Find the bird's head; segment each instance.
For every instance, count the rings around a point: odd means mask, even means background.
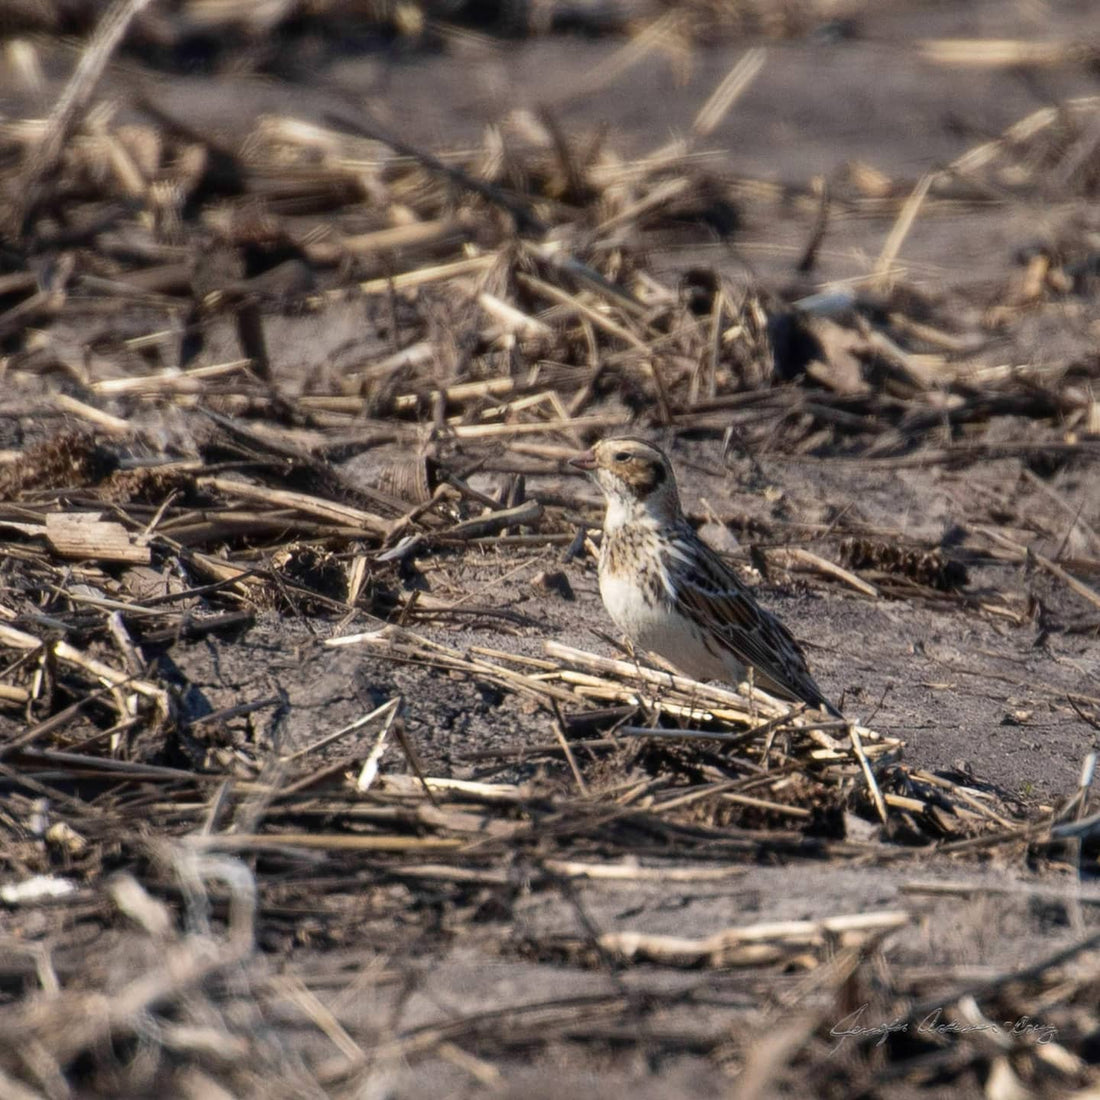
[[[669,459],[657,446],[636,438],[622,437],[602,440],[590,450],[570,461],[573,466],[589,472],[605,494],[609,506],[605,526],[612,528],[630,520],[646,516],[659,523],[673,522],[682,514],[674,473]]]

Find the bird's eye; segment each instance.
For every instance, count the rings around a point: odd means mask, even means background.
[[[621,451],[614,454],[613,458],[615,462],[624,463],[630,460],[631,454],[625,451]]]

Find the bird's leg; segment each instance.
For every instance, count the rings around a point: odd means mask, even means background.
[[[624,643],[629,659],[635,666],[639,681],[643,687],[643,691],[646,683],[641,674],[641,665],[634,642],[629,637],[624,635]],[[657,714],[657,698],[655,693],[650,699],[644,699],[644,704],[651,713]]]

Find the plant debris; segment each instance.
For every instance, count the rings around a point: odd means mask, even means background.
[[[418,1067],[443,1066],[471,1088],[500,1091],[528,1052],[566,1046],[601,1066],[625,1049],[655,1068],[696,1056],[740,1095],[891,1095],[892,1081],[927,1096],[980,1081],[985,1096],[1013,1097],[1096,1086],[1100,939],[1091,927],[1098,832],[1090,807],[1095,751],[1070,796],[1051,801],[989,781],[954,754],[932,768],[905,755],[931,723],[915,704],[896,731],[879,721],[891,654],[842,625],[851,606],[956,617],[932,638],[905,637],[904,669],[940,665],[921,690],[953,693],[970,676],[1020,738],[1052,715],[1096,729],[1095,663],[1055,654],[1080,680],[1045,683],[1029,662],[1055,639],[1091,639],[1098,631],[1100,539],[1077,478],[1100,458],[1095,354],[1008,360],[1022,332],[1081,313],[1099,271],[1094,233],[1069,224],[996,280],[931,290],[905,251],[923,223],[972,216],[989,205],[1095,198],[1098,97],[1077,97],[1026,116],[942,167],[908,179],[853,159],[830,177],[789,184],[730,171],[707,142],[770,63],[761,46],[738,53],[681,138],[628,157],[610,135],[517,107],[464,148],[428,149],[357,110],[266,109],[246,134],[190,116],[148,72],[286,75],[301,54],[352,34],[411,50],[484,48],[491,35],[549,36],[564,26],[631,37],[589,80],[595,89],[655,52],[687,64],[700,41],[856,33],[868,3],[543,6],[509,16],[468,5],[117,3],[19,4],[1,19],[14,89],[29,105],[0,117],[0,1087],[2,1095],[363,1095]],[[768,587],[839,612],[824,658],[842,649],[846,721],[828,719],[753,688],[696,683],[633,653],[592,652],[590,581],[602,515],[566,464],[598,435],[620,430],[663,437],[711,488],[735,481],[752,491],[751,513],[692,491],[690,518]],[[1001,969],[948,965],[938,939],[960,900],[1018,902],[1071,939]],[[936,66],[1092,66],[1091,46],[926,40],[921,56]],[[751,224],[804,226],[786,284],[709,263]],[[948,516],[870,520],[857,493],[901,496],[907,475],[931,470],[963,503]],[[885,230],[860,279],[813,283],[830,232],[875,218]],[[331,723],[324,668],[354,654],[368,672],[338,689],[353,718]],[[992,674],[980,641],[1001,629],[1018,641],[1014,666]],[[838,471],[878,472],[842,500],[821,487]],[[847,903],[847,877],[874,871],[890,887]],[[477,713],[512,728],[482,744],[463,724]],[[831,916],[798,899],[833,888]],[[703,905],[705,930],[668,913]],[[45,70],[71,73],[44,99]],[[951,864],[952,881],[916,877]],[[548,626],[560,610],[577,635]]]

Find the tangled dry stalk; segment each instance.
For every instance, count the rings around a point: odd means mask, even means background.
[[[755,566],[879,600],[920,601],[1023,624],[1033,612],[1014,593],[968,590],[967,561],[1027,562],[1067,590],[1083,611],[1066,629],[1095,630],[1100,538],[1041,476],[1045,465],[1097,461],[1100,418],[1089,362],[1001,367],[979,353],[1030,309],[1094,277],[1095,256],[1082,247],[1034,253],[966,324],[910,285],[901,256],[915,221],[1052,186],[1084,188],[1095,161],[1096,98],[1036,113],[942,169],[911,181],[853,164],[826,189],[733,177],[714,168],[703,142],[766,62],[759,50],[744,54],[699,113],[692,135],[631,160],[545,116],[514,113],[476,148],[432,154],[347,111],[320,124],[273,114],[240,141],[195,129],[132,70],[108,98],[96,94],[117,48],[157,31],[168,52],[188,19],[216,18],[253,40],[252,5],[118,3],[112,8],[50,116],[0,119],[7,246],[0,281],[0,414],[15,425],[0,456],[0,831],[0,1092],[16,1098],[174,1091],[181,1095],[363,1095],[400,1066],[440,1058],[486,1089],[502,1088],[501,1059],[540,1044],[631,1045],[653,1060],[693,1051],[736,1069],[737,1095],[750,1098],[807,1078],[870,1096],[880,1074],[930,1088],[980,1072],[992,1097],[1095,1083],[1099,942],[1093,931],[1025,968],[972,980],[886,965],[884,951],[918,917],[898,908],[728,926],[703,937],[603,928],[590,916],[586,888],[659,883],[716,888],[755,864],[886,866],[981,853],[1094,865],[1097,823],[1088,813],[1094,754],[1073,797],[1043,811],[975,777],[909,766],[901,739],[866,724],[826,722],[753,691],[697,683],[634,661],[547,639],[541,654],[444,643],[427,628],[473,621],[522,626],[523,613],[408,584],[417,563],[435,559],[451,578],[483,556],[549,551],[546,592],[569,588],[560,566],[588,559],[599,517],[570,491],[564,461],[597,434],[628,424],[724,439],[725,456],[822,456],[893,470],[1019,455],[1092,552],[1052,557],[1034,552],[1011,523],[971,527],[967,555],[852,520],[742,528]],[[172,647],[205,639],[227,645],[271,609],[375,660],[491,686],[541,717],[527,743],[482,751],[479,780],[434,773],[405,728],[411,700],[392,694],[348,724],[289,747],[222,734],[289,706],[279,692],[196,714],[169,671]],[[710,236],[727,241],[744,212],[782,207],[814,218],[798,267],[809,273],[829,220],[889,215],[895,225],[862,285],[792,293],[694,268],[674,285],[649,263],[653,251]],[[448,1022],[397,1023],[424,955],[485,930],[500,957],[603,974],[599,990],[456,1011]],[[635,53],[686,45],[703,25],[792,34],[775,4],[688,4],[657,18],[632,40]],[[357,340],[312,376],[289,378],[273,351],[285,317],[328,319],[353,310]],[[707,1004],[752,992],[754,1041],[704,1022]],[[409,18],[441,31],[430,4],[377,14],[371,5],[326,3],[298,18]],[[547,896],[578,917],[571,931],[514,921],[526,898]],[[901,1038],[853,1029],[839,1045],[835,1024],[868,1004]],[[1080,916],[1098,897],[1037,888],[1033,896]],[[964,895],[975,886],[912,880],[911,897]],[[271,36],[297,5],[264,5]],[[1043,1032],[992,1025],[1041,1016]],[[958,60],[942,41],[925,47],[938,63]],[[1011,439],[996,429],[1009,416],[1029,426]],[[345,973],[344,947],[370,961]],[[22,17],[51,27],[50,4]],[[1072,702],[1095,725],[1093,697]]]

